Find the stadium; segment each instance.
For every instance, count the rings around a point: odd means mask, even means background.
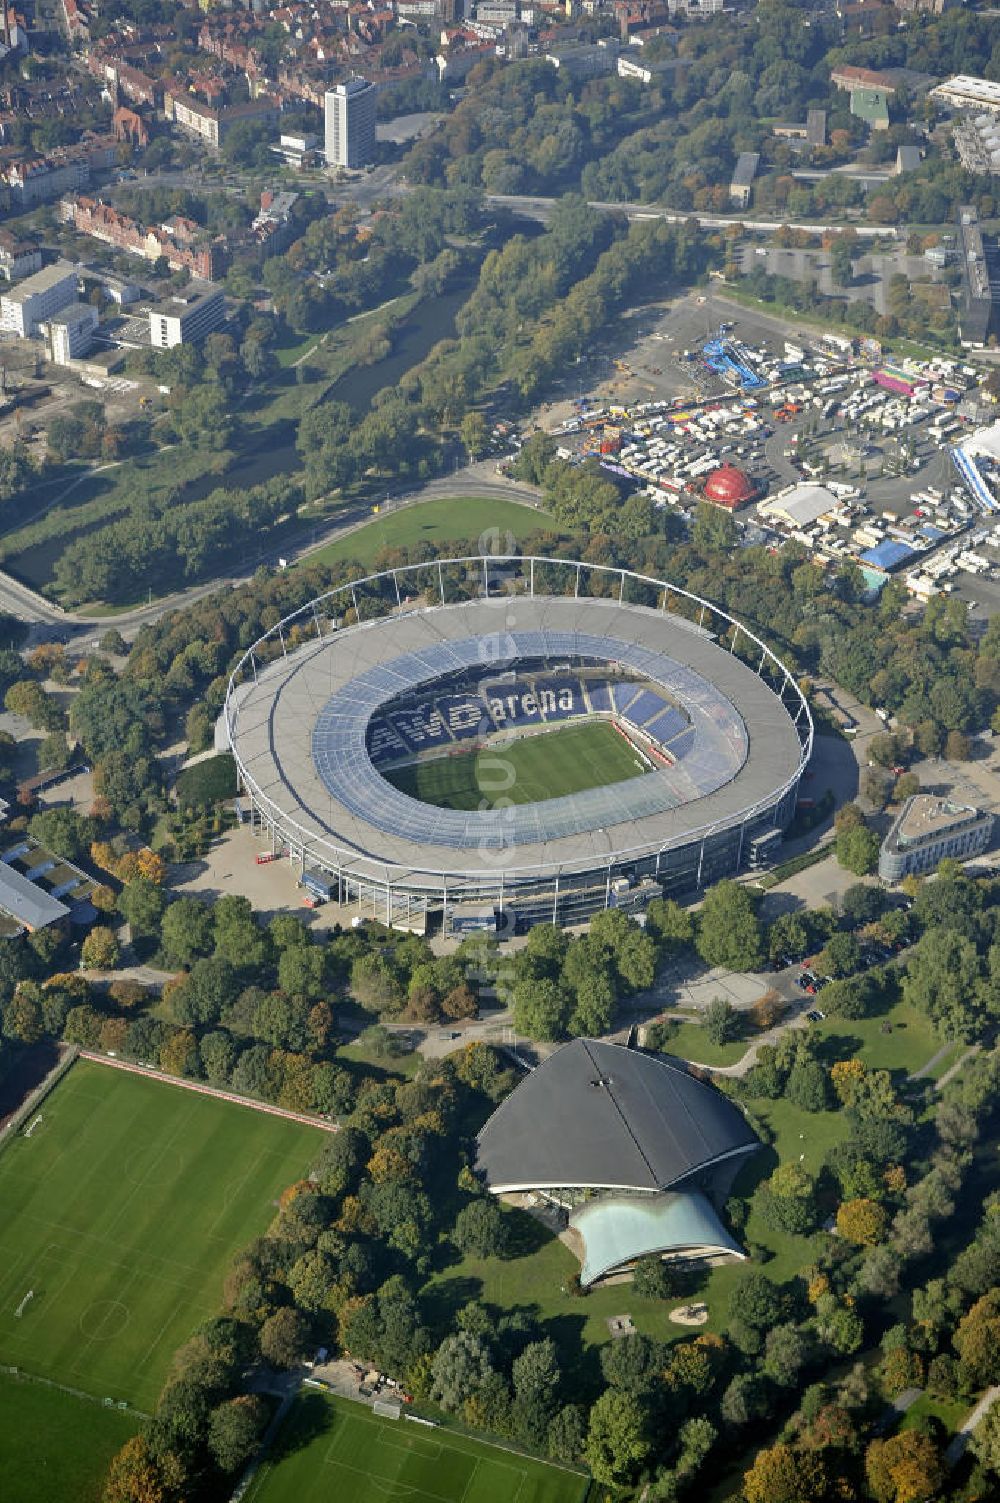
[[[576,924],[608,906],[639,912],[653,895],[690,891],[769,858],[793,812],[798,784],[812,749],[810,712],[790,673],[759,638],[719,608],[667,582],[619,569],[555,559],[474,557],[411,565],[368,576],[304,604],[249,647],[229,682],[218,738],[234,755],[249,823],[298,869],[309,892],[391,925],[421,930],[524,929],[537,922]]]
[[[715,1207],[723,1201],[740,1167],[762,1146],[737,1106],[710,1086],[666,1060],[615,1044],[579,1039],[558,1049],[527,1075],[488,1120],[478,1137],[476,1167],[488,1190],[513,1202],[534,1205],[540,1200],[555,1209],[581,1262],[580,1282],[584,1287],[629,1269],[639,1257],[656,1254],[677,1261],[715,1262],[746,1257],[720,1221]]]

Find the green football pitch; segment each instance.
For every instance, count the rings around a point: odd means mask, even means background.
[[[304,1173],[321,1145],[321,1134],[309,1127],[88,1061],[78,1061],[41,1106],[41,1121],[28,1137],[16,1136],[0,1155],[0,1361],[104,1397],[152,1409],[175,1350],[201,1321],[219,1311],[224,1274],[233,1254],[268,1226],[280,1191]],[[20,1316],[15,1313],[29,1291],[33,1291]]]
[[[5,1503],[100,1503],[104,1478],[113,1454],[141,1427],[139,1416],[32,1381],[0,1375],[0,1495]]]
[[[245,1503],[326,1503],[333,1499],[362,1503],[505,1503],[584,1503],[590,1482],[580,1474],[464,1437],[400,1420],[377,1417],[356,1402],[312,1393],[297,1400],[269,1462],[262,1468],[246,1496]]]
[[[463,810],[476,810],[496,804],[522,804],[546,800],[642,775],[647,769],[625,739],[606,721],[593,721],[494,745],[477,752],[469,751],[385,771],[385,777],[405,794],[438,807]]]

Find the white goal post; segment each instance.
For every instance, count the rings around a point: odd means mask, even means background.
[[[21,1318],[24,1310],[28,1304],[34,1297],[34,1289],[29,1289],[22,1299],[14,1312],[15,1318]]]
[[[375,1400],[372,1407],[373,1413],[382,1417],[398,1420],[400,1417],[402,1407],[399,1402],[395,1402],[380,1400]]]

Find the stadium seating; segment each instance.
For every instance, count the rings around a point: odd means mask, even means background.
[[[606,680],[526,672],[513,679],[486,681],[469,688],[401,704],[390,701],[370,721],[367,744],[374,763],[383,764],[449,742],[479,739],[491,731],[517,729],[564,721],[593,713],[616,713],[665,744],[689,726],[686,718],[658,688],[631,681],[610,683]]]

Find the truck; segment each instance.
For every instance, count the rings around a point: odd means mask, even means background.
[[[300,886],[311,896],[321,902],[329,901],[333,897],[334,891],[334,885],[327,877],[320,873],[310,870],[303,870]]]

